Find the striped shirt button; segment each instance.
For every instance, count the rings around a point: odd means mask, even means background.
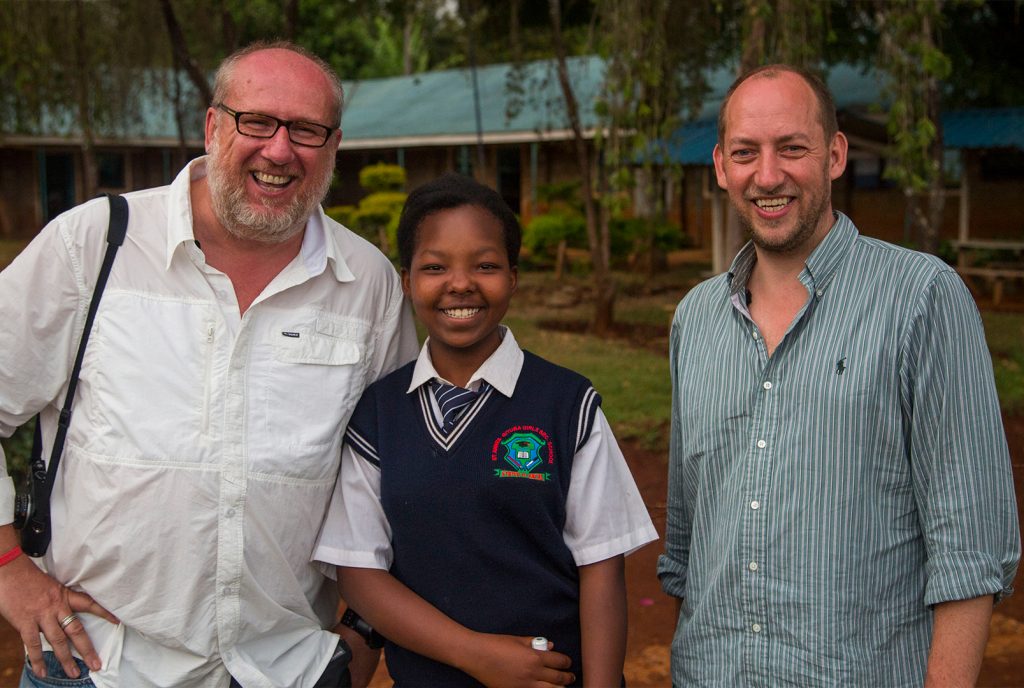
[[[762,439],[757,441],[756,445],[757,447],[762,449],[766,447],[766,443],[767,444],[765,440]]]
[[[748,565],[748,569],[753,572],[755,572],[759,569],[758,564],[756,561],[751,561]]]
[[[759,336],[758,332],[755,329],[754,331],[753,329],[752,334],[753,339],[757,340]]]
[[[755,633],[760,633],[762,629],[761,625],[757,623],[755,623],[751,625],[751,630]]]
[[[750,508],[753,510],[758,510],[761,506],[759,501],[755,500],[750,502]]]
[[[771,390],[773,385],[772,386],[772,382],[766,380],[763,384],[763,388],[766,390]]]

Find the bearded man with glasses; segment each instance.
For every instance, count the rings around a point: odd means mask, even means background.
[[[0,612],[21,634],[27,650],[21,686],[259,686],[320,687],[349,685],[348,661],[366,645],[354,638],[351,647],[332,629],[338,607],[336,586],[309,558],[334,487],[343,429],[364,387],[414,357],[418,346],[397,275],[382,253],[326,216],[319,206],[329,187],[339,140],[343,93],[339,79],[322,60],[289,43],[250,45],[222,62],[205,122],[207,156],[191,161],[170,186],[130,193],[128,235],[116,258],[88,344],[52,501],[52,544],[37,564],[20,552],[12,525],[0,525]],[[0,277],[0,435],[41,412],[46,457],[105,245],[107,201],[93,200],[54,219]],[[9,477],[0,477],[0,523],[11,523],[13,491]]]

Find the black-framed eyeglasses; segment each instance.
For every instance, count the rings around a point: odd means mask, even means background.
[[[219,103],[216,107],[222,110],[234,118],[238,133],[249,137],[269,139],[273,137],[282,125],[286,128],[290,141],[298,145],[310,147],[320,147],[324,146],[335,128],[316,123],[284,120],[266,114],[251,112],[241,112],[233,110],[223,103]]]

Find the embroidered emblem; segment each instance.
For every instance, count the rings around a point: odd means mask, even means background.
[[[550,464],[554,464],[554,451],[550,436],[543,429],[529,425],[516,425],[505,430],[494,442],[492,446],[491,461],[499,462],[499,457],[515,470],[495,468],[495,476],[501,478],[523,478],[541,481],[549,481],[551,477],[549,472],[532,472],[546,460]]]
[[[836,375],[840,376],[844,373],[846,369],[846,365],[845,363],[846,357],[844,357],[836,362]]]

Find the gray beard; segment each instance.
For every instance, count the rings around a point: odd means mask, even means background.
[[[333,170],[328,167],[321,179],[310,179],[311,183],[307,190],[296,195],[283,209],[264,200],[257,204],[251,203],[245,193],[244,180],[235,180],[222,168],[216,146],[211,146],[206,164],[207,178],[213,209],[217,218],[227,231],[236,238],[270,244],[282,243],[295,236],[305,228],[306,222],[326,195],[330,186]]]

